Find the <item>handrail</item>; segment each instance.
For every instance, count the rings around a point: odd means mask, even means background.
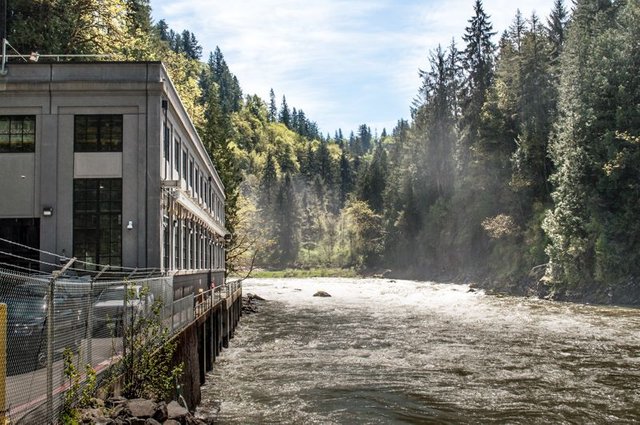
[[[242,282],[230,282],[213,288],[194,295],[194,314],[195,318],[198,318],[220,303],[224,299],[230,298],[238,289],[242,287]]]

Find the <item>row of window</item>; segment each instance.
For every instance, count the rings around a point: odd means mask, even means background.
[[[123,115],[75,115],[74,120],[74,152],[122,152],[123,136]],[[35,115],[13,115],[9,116],[0,116],[0,153],[12,153],[35,152],[35,142],[36,120]]]
[[[73,186],[73,255],[81,262],[93,264],[106,264],[117,266],[122,265],[122,179],[75,179]],[[190,220],[176,219],[171,224],[166,216],[163,223],[163,266],[165,270],[174,269],[224,269],[224,250],[223,245],[214,241],[214,235],[205,228]],[[95,266],[87,265],[88,270]]]
[[[164,128],[163,154],[165,166],[164,172],[165,178],[169,179],[171,175],[175,174],[176,179],[184,181],[186,187],[194,198],[201,201],[207,211],[213,215],[216,220],[224,224],[224,204],[215,192],[214,187],[211,181],[212,177],[208,177],[204,171],[199,168],[194,158],[189,152],[182,142],[179,136],[173,134],[173,127],[168,123]],[[170,142],[173,138],[173,144]],[[173,147],[173,156],[171,151]]]
[[[224,250],[223,245],[214,241],[214,235],[205,228],[190,220],[182,219],[176,219],[171,223],[166,216],[163,223],[163,260],[162,265],[165,270],[192,269],[224,269]]]

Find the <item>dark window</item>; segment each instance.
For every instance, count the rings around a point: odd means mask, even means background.
[[[189,163],[189,187],[193,192],[194,188],[194,163],[192,159]]]
[[[36,218],[4,218],[0,220],[0,238],[5,239],[12,242],[6,242],[0,239],[0,268],[10,268],[15,267],[19,270],[22,268],[39,269],[40,252],[36,251],[40,248],[40,219]],[[34,249],[26,248],[30,247]]]
[[[176,218],[174,222],[174,269],[181,269],[180,258],[180,250],[181,234],[180,230],[181,226]]]
[[[75,152],[122,152],[123,130],[123,120],[122,115],[76,115],[74,127],[74,148]]]
[[[185,182],[188,182],[188,176],[187,178],[188,170],[188,165],[187,167],[188,161],[188,155],[187,151],[183,151],[182,171],[182,175],[184,178]]]
[[[21,116],[0,116],[0,153],[10,153],[35,152],[35,116]]]
[[[122,204],[122,179],[75,179],[74,184],[73,211],[73,255],[80,261],[97,264],[121,266],[122,226],[121,222]],[[86,269],[95,269],[95,267],[87,265]]]
[[[189,237],[190,229],[190,225],[183,224],[183,239],[182,244],[183,248],[182,267],[180,268],[188,269],[189,267],[188,258],[188,253],[190,241]]]
[[[164,157],[167,162],[171,161],[170,160],[170,130],[169,126],[165,124],[164,129]]]
[[[164,217],[163,220],[163,266],[164,270],[170,270],[170,229],[168,217]]]
[[[175,164],[174,165],[177,172],[178,178],[180,177],[180,169],[181,171],[180,162],[180,156],[181,152],[180,143],[178,139],[175,140],[174,149],[174,160]]]
[[[200,180],[199,175],[199,171],[196,167],[195,172],[195,190],[196,198],[198,194],[199,195],[200,192],[199,187]]]

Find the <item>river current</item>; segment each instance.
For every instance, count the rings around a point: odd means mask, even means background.
[[[640,423],[640,309],[559,303],[536,299],[491,296],[462,285],[376,279],[257,279],[245,281],[243,291],[266,298],[258,314],[244,315],[228,350],[224,351],[204,385],[200,413],[216,417],[219,424],[410,424],[502,423],[519,424],[564,423]],[[312,297],[319,290],[329,292],[330,298]]]

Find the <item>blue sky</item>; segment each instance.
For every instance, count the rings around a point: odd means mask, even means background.
[[[428,53],[439,44],[448,45],[453,38],[462,49],[461,36],[473,11],[474,0],[239,0],[151,0],[154,20],[164,19],[175,32],[187,29],[194,33],[203,48],[205,61],[216,46],[220,47],[231,70],[238,78],[245,94],[257,94],[267,102],[270,88],[274,89],[279,106],[284,93],[288,104],[304,110],[307,117],[317,122],[323,134],[341,128],[346,136],[364,122],[379,133],[386,127],[389,132],[400,118],[409,119],[409,108],[419,86],[418,68],[427,68]],[[498,34],[509,26],[518,8],[528,18],[534,10],[545,22],[554,0],[484,0],[484,6]]]

